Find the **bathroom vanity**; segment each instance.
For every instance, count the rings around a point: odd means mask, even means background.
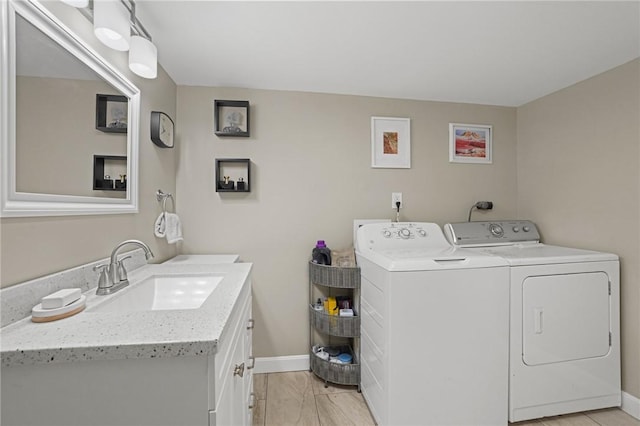
[[[71,424],[136,425],[251,425],[253,400],[252,387],[252,339],[253,321],[251,317],[251,263],[218,264],[200,263],[195,259],[144,266],[129,273],[130,286],[110,296],[95,296],[95,288],[87,294],[87,308],[77,315],[58,321],[37,324],[26,318],[3,328],[0,335],[2,342],[1,423],[15,425],[67,425]],[[176,309],[146,307],[121,302],[127,298],[135,300],[136,287],[159,277],[178,277],[218,277],[216,286],[198,308]]]

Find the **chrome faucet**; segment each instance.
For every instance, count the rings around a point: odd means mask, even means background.
[[[137,240],[125,240],[116,246],[111,253],[109,266],[105,264],[94,267],[94,270],[101,269],[96,295],[106,295],[111,294],[127,286],[129,283],[126,270],[122,262],[130,256],[128,256],[118,261],[117,256],[118,251],[124,246],[130,244],[138,245],[144,250],[146,259],[149,260],[154,257],[152,251],[144,242]]]

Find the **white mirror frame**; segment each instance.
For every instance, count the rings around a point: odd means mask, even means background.
[[[140,98],[139,89],[61,22],[43,6],[35,0],[2,0],[0,15],[2,32],[0,59],[0,153],[1,158],[0,187],[1,217],[58,216],[78,215],[138,213],[138,153]],[[108,83],[128,97],[127,170],[128,182],[127,197],[123,199],[16,192],[16,185],[16,59],[16,39],[15,34],[16,12],[93,70]]]

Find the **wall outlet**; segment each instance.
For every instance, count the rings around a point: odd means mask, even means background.
[[[392,207],[393,209],[397,209],[397,207],[396,203],[399,202],[401,203],[400,208],[401,208],[405,207],[403,206],[402,193],[400,192],[393,192],[392,195]]]

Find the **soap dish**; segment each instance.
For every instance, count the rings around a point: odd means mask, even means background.
[[[86,305],[86,296],[82,295],[78,300],[60,308],[50,309],[46,309],[42,308],[42,304],[39,304],[32,308],[32,321],[37,323],[54,321],[72,316],[84,310]]]

